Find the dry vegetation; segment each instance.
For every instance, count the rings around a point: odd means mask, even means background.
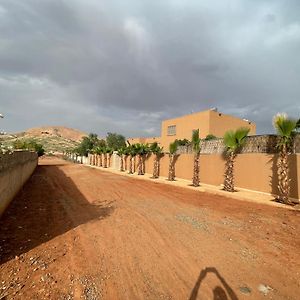
[[[47,127],[33,128],[26,131],[13,134],[9,134],[0,136],[0,141],[6,146],[11,146],[15,140],[32,140],[38,143],[43,145],[46,153],[61,153],[64,151],[77,147],[82,138],[87,134],[78,130],[64,127],[60,126],[51,127]]]

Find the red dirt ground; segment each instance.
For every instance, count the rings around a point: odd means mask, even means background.
[[[0,221],[0,299],[210,299],[299,299],[300,277],[300,212],[254,203],[245,202],[148,181],[138,180],[79,165],[74,165],[54,157],[40,160],[40,165],[6,212]]]

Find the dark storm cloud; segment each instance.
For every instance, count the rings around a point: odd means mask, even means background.
[[[259,132],[271,131],[271,118],[277,111],[284,111],[295,117],[300,113],[299,89],[300,61],[298,57],[300,47],[300,1],[207,1],[91,1],[36,0],[20,1],[16,0],[0,1],[0,109],[7,117],[1,121],[1,128],[11,131],[47,124],[64,125],[104,134],[108,131],[117,131],[130,136],[159,134],[161,119],[217,106],[221,111],[255,121]]]

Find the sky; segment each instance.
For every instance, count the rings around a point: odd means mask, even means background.
[[[6,116],[0,120],[0,129],[13,132],[44,125],[61,125],[97,133],[102,137],[108,132],[117,132],[127,136],[159,136],[161,120],[216,107],[219,111],[256,122],[258,134],[273,133],[272,118],[277,112],[285,112],[291,117],[300,118],[300,0],[294,0],[125,0],[0,0],[0,112]]]

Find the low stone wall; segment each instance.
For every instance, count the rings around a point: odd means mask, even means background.
[[[267,153],[269,154],[278,153],[277,143],[278,141],[278,136],[274,135],[256,135],[254,136],[248,136],[245,144],[240,153]],[[225,150],[225,146],[222,138],[215,139],[206,141],[205,140],[201,141],[201,154],[222,154]],[[299,134],[295,137],[292,149],[292,153],[300,153],[300,136]],[[193,152],[191,146],[181,146],[177,149],[179,154],[192,154]]]
[[[10,154],[6,154],[0,155],[0,217],[9,204],[25,183],[29,178],[37,166],[38,158],[37,154],[33,152],[25,151],[17,151]]]

